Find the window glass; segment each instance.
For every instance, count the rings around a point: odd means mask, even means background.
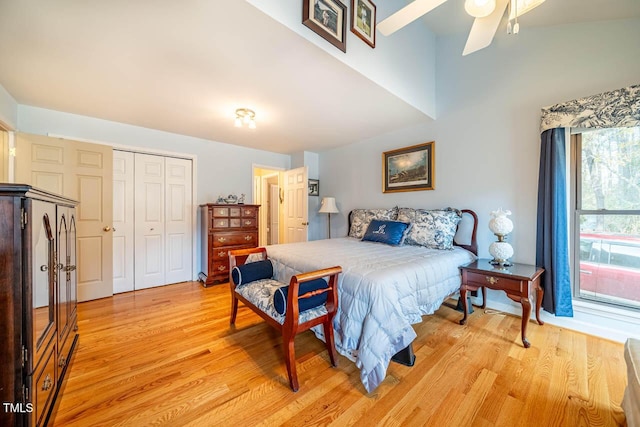
[[[577,204],[576,227],[577,239],[575,260],[577,265],[575,277],[576,297],[640,309],[640,127],[598,130],[583,133],[574,140],[577,145],[576,159],[579,163],[576,168],[577,175],[576,198]]]

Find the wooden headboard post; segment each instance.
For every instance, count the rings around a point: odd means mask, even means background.
[[[463,244],[459,244],[454,242],[454,244],[468,250],[473,253],[477,256],[478,254],[477,234],[478,218],[477,214],[473,211],[468,209],[461,210],[462,214],[469,214],[473,219],[473,228],[471,236],[471,241],[469,245]]]

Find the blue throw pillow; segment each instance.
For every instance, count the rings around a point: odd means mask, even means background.
[[[263,279],[271,279],[273,276],[273,267],[271,261],[267,259],[268,260],[257,261],[234,267],[232,271],[232,279],[236,286]]]
[[[365,234],[362,240],[365,241],[379,242],[395,246],[402,245],[410,224],[398,221],[380,220],[372,220],[369,225]]]
[[[323,292],[322,294],[316,295],[309,298],[299,299],[299,313],[325,304],[327,297],[327,292]],[[280,314],[285,314],[287,306],[287,301],[289,286],[284,286],[275,291],[274,298],[274,306],[276,311]],[[327,283],[324,279],[320,278],[306,282],[300,283],[298,295],[302,295],[308,292],[320,289],[325,289],[329,287]]]

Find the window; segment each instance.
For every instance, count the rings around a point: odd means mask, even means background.
[[[573,136],[575,166],[575,214],[574,218],[575,266],[574,275],[575,297],[640,309],[640,127],[630,128],[615,128],[584,132]]]

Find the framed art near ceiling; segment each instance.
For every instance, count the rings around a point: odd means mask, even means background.
[[[338,0],[303,0],[303,10],[302,23],[309,28],[342,51],[346,53],[346,6]]]
[[[376,13],[376,6],[370,0],[351,0],[351,31],[366,43],[373,48],[375,48]]]
[[[384,152],[382,158],[383,192],[385,193],[409,191],[434,190],[435,164],[435,141]]]
[[[315,179],[309,179],[308,182],[308,195],[311,196],[319,196],[319,180]]]

